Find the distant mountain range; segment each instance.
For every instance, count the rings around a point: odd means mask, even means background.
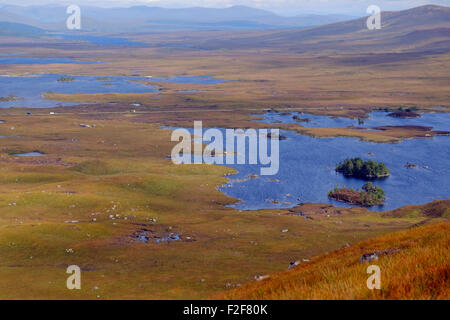
[[[183,9],[167,9],[143,6],[127,8],[102,8],[86,7],[82,8],[82,22],[83,30],[105,34],[123,33],[127,35],[138,35],[144,42],[147,33],[154,32],[185,30],[224,30],[229,32],[213,33],[190,33],[189,48],[206,50],[261,49],[272,49],[284,51],[303,52],[365,52],[369,55],[378,51],[426,52],[431,53],[450,52],[450,7],[427,5],[411,9],[394,12],[381,12],[382,30],[367,30],[366,17],[345,21],[331,22],[345,17],[339,16],[313,16],[293,18],[284,18],[269,12],[242,6],[223,9],[191,8]],[[65,31],[65,23],[67,16],[65,7],[49,6],[21,7],[16,6],[2,6],[0,10],[0,36],[42,37]],[[169,37],[166,42],[154,46],[165,46],[180,45],[180,40],[176,36],[173,44]],[[395,54],[382,59],[397,59]],[[71,32],[74,36],[81,33]]]
[[[281,17],[271,12],[244,6],[235,6],[223,9],[193,7],[182,9],[172,9],[143,6],[136,6],[128,8],[111,8],[81,7],[82,17],[82,30],[90,32],[133,32],[199,30],[262,30],[307,27],[348,20],[353,16],[335,15],[307,15],[296,17]],[[26,24],[35,27],[47,30],[60,32],[66,30],[66,22],[67,18],[66,7],[53,5],[24,7],[11,5],[0,6],[0,21]]]
[[[382,24],[382,30],[369,30],[366,24],[367,18],[363,18],[307,28],[286,30],[251,32],[240,36],[232,35],[218,39],[207,40],[197,44],[197,48],[206,49],[229,49],[238,48],[242,49],[251,48],[275,48],[297,52],[326,51],[359,51],[374,52],[381,48],[385,50],[390,48],[415,51],[419,50],[438,51],[450,51],[450,7],[427,5],[407,10],[392,12],[382,12],[381,16]]]

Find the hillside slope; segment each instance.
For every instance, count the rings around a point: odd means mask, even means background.
[[[29,25],[18,23],[0,21],[0,36],[13,36],[18,37],[16,36],[25,37],[39,37],[45,35],[46,32],[43,30]]]
[[[261,299],[265,300],[278,299],[296,300],[311,299],[450,299],[450,221],[441,223],[428,225],[386,235],[362,242],[313,259],[307,263],[302,263],[294,269],[274,275],[268,279],[250,284],[214,297],[216,299]],[[369,276],[366,271],[367,267],[372,264],[381,267],[381,290],[369,290],[365,284]],[[360,262],[361,255],[377,251],[379,257],[379,261],[365,262]]]
[[[248,34],[241,37],[232,36],[228,39],[210,40],[199,45],[202,49],[265,48],[274,48],[299,52],[306,52],[327,50],[355,52],[360,51],[372,52],[381,50],[394,49],[412,50],[426,46],[429,50],[444,49],[448,50],[450,46],[450,7],[427,5],[407,10],[395,12],[382,12],[381,16],[382,26],[381,30],[368,30],[366,24],[367,18],[335,23],[303,29],[276,31],[270,31]]]

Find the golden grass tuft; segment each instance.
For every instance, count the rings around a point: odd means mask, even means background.
[[[450,221],[411,229],[382,236],[353,245],[315,258],[309,263],[302,264],[293,270],[276,274],[261,282],[255,282],[240,288],[212,297],[216,299],[287,299],[292,300],[315,299],[442,299],[450,299],[450,257],[449,253],[450,241]],[[366,285],[367,277],[366,269],[370,264],[378,265],[381,269],[381,290],[369,290]],[[382,250],[393,250],[388,254],[380,256],[379,260],[368,263],[360,263],[359,259],[364,254]]]

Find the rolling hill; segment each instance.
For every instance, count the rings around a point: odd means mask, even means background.
[[[0,36],[4,36],[23,37],[39,37],[45,35],[46,31],[35,27],[24,24],[18,23],[0,21]]]
[[[384,52],[387,49],[402,49],[408,51],[417,49],[448,50],[450,46],[450,7],[428,5],[407,10],[395,12],[382,12],[382,30],[368,30],[366,24],[367,18],[363,18],[303,29],[259,32],[244,35],[240,37],[232,36],[218,40],[211,40],[201,43],[197,46],[202,49],[265,48],[276,48],[282,50],[301,52],[321,51],[326,50],[334,51],[373,52],[381,48]]]

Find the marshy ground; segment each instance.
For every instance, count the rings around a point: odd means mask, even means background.
[[[307,259],[369,238],[420,224],[448,220],[448,201],[440,202],[438,213],[430,216],[427,207],[411,207],[388,213],[373,212],[360,208],[346,209],[317,204],[303,205],[300,214],[293,209],[279,210],[240,211],[225,206],[236,202],[216,190],[233,170],[225,167],[203,165],[177,166],[167,159],[173,146],[169,132],[159,126],[190,127],[194,120],[203,120],[204,125],[237,128],[279,127],[255,122],[251,115],[275,107],[281,111],[300,111],[324,115],[363,117],[377,107],[418,107],[423,112],[435,111],[435,106],[442,106],[439,112],[448,112],[448,68],[450,55],[406,54],[403,59],[388,60],[382,55],[365,56],[366,65],[359,63],[358,56],[270,51],[232,50],[199,50],[146,47],[129,50],[78,44],[57,43],[47,39],[30,42],[9,38],[2,40],[9,52],[28,52],[33,57],[76,58],[87,61],[104,61],[94,64],[2,65],[0,72],[9,75],[22,75],[26,73],[46,73],[101,76],[130,75],[164,77],[178,75],[209,75],[231,81],[210,85],[150,82],[159,88],[158,92],[131,94],[124,93],[72,94],[46,93],[45,98],[84,105],[46,109],[0,109],[0,238],[0,298],[83,299],[193,299],[204,298],[253,281],[255,276],[286,270],[292,260]],[[353,128],[312,128],[290,123],[282,127],[315,136],[352,136],[376,142],[390,142],[415,137],[432,138],[432,134],[416,127],[394,127],[379,131],[363,131]],[[82,291],[66,289],[66,267],[74,264],[82,268]],[[40,151],[41,157],[20,157],[15,154]],[[157,40],[159,35],[147,35],[147,41]],[[202,36],[215,38],[215,33]],[[198,90],[189,95],[185,91]]]
[[[384,233],[406,228],[424,220],[424,215],[413,210],[406,217],[372,212],[360,208],[346,209],[315,205],[309,215],[313,219],[306,219],[287,210],[238,211],[224,206],[235,202],[215,189],[227,181],[226,175],[234,171],[226,167],[203,165],[176,166],[166,158],[171,152],[170,132],[158,128],[161,123],[148,123],[135,120],[141,115],[82,113],[78,114],[34,115],[24,116],[22,110],[2,110],[1,135],[14,134],[21,138],[6,138],[1,140],[0,220],[1,298],[112,298],[137,298],[154,299],[201,298],[252,281],[255,275],[284,270],[291,260],[306,258]],[[66,290],[66,267],[73,264],[82,266],[83,291]],[[34,151],[44,153],[42,157],[19,157],[13,154]],[[167,237],[178,233],[180,240],[157,243],[158,239]],[[141,236],[147,236],[150,241],[139,241]]]

